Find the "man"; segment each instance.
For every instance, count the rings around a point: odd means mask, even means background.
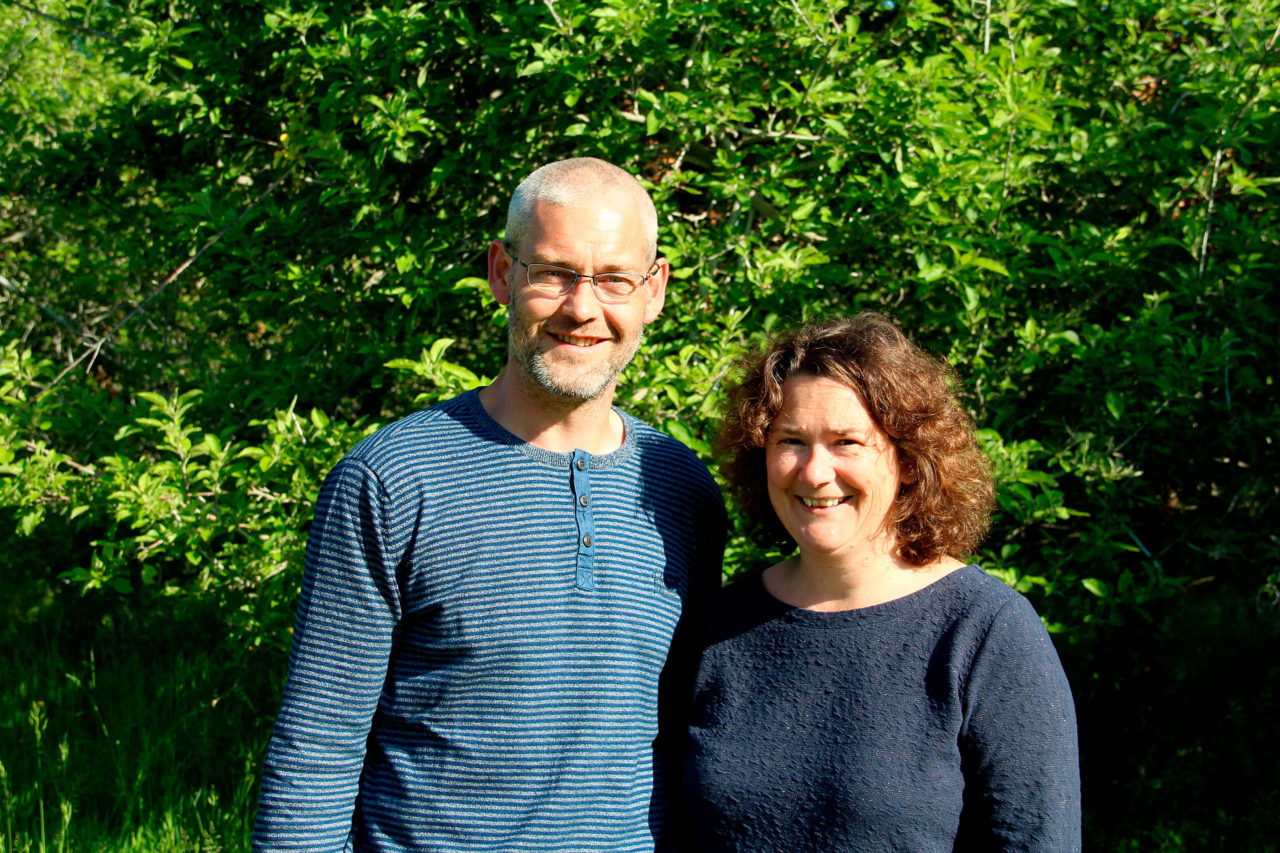
[[[725,514],[714,482],[690,450],[611,406],[616,382],[664,302],[670,267],[656,252],[657,220],[652,201],[634,178],[604,161],[582,158],[544,165],[521,184],[510,203],[505,241],[493,241],[487,257],[491,292],[509,311],[509,361],[492,385],[407,417],[364,440],[331,471],[316,503],[284,700],[267,756],[254,841],[255,849],[502,851],[651,851],[664,845],[665,803],[680,779],[658,734],[660,675],[677,717],[683,714],[686,654],[668,653],[688,602],[718,584]]]

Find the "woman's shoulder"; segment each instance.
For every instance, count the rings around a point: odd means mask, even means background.
[[[1007,658],[1011,660],[1034,659],[1037,666],[1049,661],[1058,667],[1056,652],[1046,626],[1029,600],[1002,580],[975,566],[967,566],[956,573],[953,596],[948,606],[952,637],[959,645],[968,647],[974,656]]]
[[[1026,597],[999,578],[987,572],[977,565],[970,564],[949,574],[939,582],[925,589],[927,593],[918,603],[922,616],[944,628],[943,633],[955,639],[967,636],[972,643],[979,644],[992,633],[1009,637],[1048,639],[1045,627],[1034,607]]]
[[[1024,596],[999,578],[989,573],[977,564],[968,564],[950,573],[938,587],[941,594],[964,608],[997,611],[1013,606],[1031,606]]]

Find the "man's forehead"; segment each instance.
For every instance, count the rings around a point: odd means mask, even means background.
[[[645,199],[642,192],[631,188],[614,185],[589,184],[579,187],[573,192],[536,200],[530,211],[536,216],[543,210],[568,209],[588,211],[609,211],[618,214],[640,214]]]
[[[639,206],[633,200],[616,194],[613,198],[598,198],[567,205],[560,205],[543,201],[536,203],[531,212],[530,222],[534,235],[541,231],[544,238],[549,230],[558,238],[576,243],[609,234],[622,235],[628,243],[633,239],[643,240],[644,223]]]
[[[612,230],[623,227],[625,217],[616,209],[611,207],[602,207],[597,210],[596,217],[598,225],[604,228]]]

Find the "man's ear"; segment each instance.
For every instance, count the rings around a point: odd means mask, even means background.
[[[665,294],[670,275],[670,266],[666,258],[660,257],[656,261],[657,269],[653,275],[646,283],[646,294],[643,321],[646,325],[656,320],[665,303]]]
[[[491,242],[488,253],[488,281],[491,293],[500,305],[509,305],[511,298],[510,273],[512,261],[505,249],[504,242],[496,239]]]

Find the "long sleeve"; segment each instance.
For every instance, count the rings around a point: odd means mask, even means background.
[[[1020,596],[1009,600],[998,610],[986,635],[977,648],[965,687],[965,722],[961,735],[965,798],[958,849],[970,849],[1056,853],[1081,850],[1081,814],[1076,715],[1069,685],[1047,632],[1029,603]]]
[[[382,484],[361,462],[346,459],[333,469],[320,493],[306,551],[304,576],[283,701],[267,754],[253,842],[254,850],[305,849],[311,851],[344,850],[350,831],[369,730],[383,686],[400,605],[396,576],[397,558],[386,540],[388,499]]]

